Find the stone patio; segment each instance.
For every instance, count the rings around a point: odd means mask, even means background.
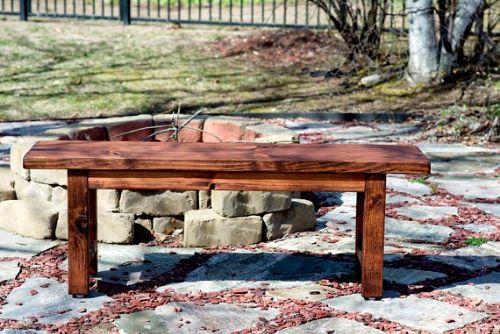
[[[277,230],[276,240],[244,246],[218,246],[202,248],[181,247],[180,235],[172,235],[171,239],[131,245],[99,244],[99,272],[93,284],[93,293],[89,298],[73,299],[66,292],[67,267],[66,258],[67,247],[63,241],[39,240],[0,230],[0,333],[157,333],[277,333],[281,334],[340,333],[499,333],[500,310],[500,180],[498,176],[500,161],[500,148],[416,142],[433,162],[433,175],[427,179],[412,179],[394,175],[388,177],[384,287],[384,298],[379,301],[366,301],[359,295],[360,287],[354,272],[354,238],[355,194],[317,193],[317,222],[314,230],[296,233],[293,229]],[[415,142],[415,126],[411,124],[342,125],[298,119],[294,120],[277,120],[305,142],[312,141],[389,143],[396,142]],[[35,123],[30,133],[60,127],[61,123]],[[0,182],[0,200],[9,200],[10,182]],[[10,143],[22,140],[12,123]],[[224,219],[231,219],[231,213],[222,210]],[[143,207],[130,202],[126,204],[138,210]],[[99,204],[113,206],[113,198],[106,197],[110,202]],[[157,221],[164,229],[171,222]],[[470,241],[478,239],[480,244],[472,245]]]

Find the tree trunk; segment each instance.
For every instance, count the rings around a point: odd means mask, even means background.
[[[416,84],[421,83],[428,83],[432,81],[436,78],[438,70],[438,48],[436,38],[436,33],[433,12],[433,5],[432,0],[407,0],[407,10],[409,21],[409,61],[407,71],[408,80],[412,83]]]
[[[454,19],[452,23],[452,29],[450,33],[450,40],[446,43],[442,43],[439,62],[439,77],[445,77],[450,75],[453,66],[456,62],[457,58],[457,52],[463,45],[466,34],[476,17],[477,13],[479,13],[484,4],[484,0],[458,0],[457,4],[457,8]]]

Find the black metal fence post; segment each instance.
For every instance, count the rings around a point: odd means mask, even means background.
[[[22,21],[27,21],[28,19],[29,11],[30,7],[29,2],[31,0],[20,0],[20,8],[19,13],[21,22]]]
[[[131,22],[131,14],[130,16],[131,8],[131,0],[120,0],[120,20],[124,23],[122,24],[129,25]]]

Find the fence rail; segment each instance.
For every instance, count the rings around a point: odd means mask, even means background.
[[[301,28],[328,28],[329,24],[327,17],[316,5],[307,0],[0,0],[0,15],[18,15],[21,20],[27,20],[31,17],[62,17],[84,19],[98,19],[121,20],[127,25],[134,21],[155,21],[188,24],[192,23],[205,24],[255,26]],[[404,11],[404,1],[391,2],[389,10],[388,30],[405,30]]]
[[[136,21],[166,22],[184,24],[205,24],[255,26],[322,29],[330,26],[327,16],[313,3],[309,0],[0,0],[0,15],[17,15],[22,20],[27,20],[31,17],[52,17],[86,19],[96,19],[119,20],[126,24]],[[386,32],[406,32],[406,15],[405,0],[391,0],[389,4],[386,21]],[[489,8],[484,12],[488,22],[498,20],[498,13],[494,14],[494,8]]]

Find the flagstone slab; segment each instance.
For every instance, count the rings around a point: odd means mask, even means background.
[[[445,226],[428,224],[422,224],[415,222],[395,219],[386,217],[385,222],[385,234],[386,238],[390,238],[398,240],[414,240],[432,242],[444,242],[454,231],[450,228]],[[327,226],[339,231],[353,235],[355,230],[355,209],[347,207],[340,207],[331,211],[325,215],[318,218],[318,222],[323,222],[328,221]]]
[[[0,261],[0,283],[9,280],[13,279],[18,275],[20,271],[20,267],[18,266],[19,262],[14,260],[12,261]]]
[[[265,244],[265,248],[276,248],[294,251],[304,251],[323,254],[354,254],[354,238],[335,238],[336,242],[333,243],[323,240],[321,235],[305,235],[292,238],[288,238],[274,241]]]
[[[323,319],[315,320],[296,327],[290,328],[276,332],[276,334],[354,334],[352,333],[361,334],[375,334],[384,333],[384,332],[362,324],[353,320],[342,318],[325,318]]]
[[[393,176],[387,176],[387,188],[400,192],[409,194],[418,197],[432,194],[432,191],[430,187],[424,184],[417,182],[413,182],[406,178]]]
[[[441,176],[434,176],[429,179],[430,182],[454,195],[463,196],[467,199],[474,199],[478,198],[487,199],[496,199],[500,197],[500,179],[491,177],[481,177],[477,176],[471,177],[447,176],[439,177]]]
[[[486,213],[493,215],[497,217],[500,217],[500,204],[480,203],[474,203],[473,206],[477,207]]]
[[[260,288],[265,287],[270,289],[295,287],[313,283],[322,279],[352,274],[354,268],[353,263],[332,259],[324,258],[316,256],[294,255],[280,253],[264,252],[253,253],[247,252],[240,252],[236,253],[226,253],[214,255],[204,264],[187,275],[184,282],[168,284],[157,289],[158,293],[168,289],[172,289],[179,293],[206,292],[221,291],[236,288]]]
[[[296,237],[288,238],[279,240],[265,244],[264,247],[269,248],[276,248],[294,251],[306,252],[335,255],[340,254],[354,254],[355,250],[355,242],[353,237],[333,237],[334,242],[323,241],[324,233],[318,235],[303,235]],[[385,255],[384,258],[385,261],[394,261],[400,259],[399,254],[393,254],[396,253],[400,253],[405,251],[405,249],[389,245],[385,245],[384,250]]]
[[[484,313],[470,311],[467,309],[436,300],[409,296],[405,298],[385,298],[379,301],[366,300],[359,294],[333,298],[322,302],[334,309],[350,312],[364,312],[372,314],[375,317],[381,318],[400,323],[407,326],[420,330],[424,330],[437,333],[462,327],[469,323],[477,321],[488,316]]]
[[[389,194],[389,195],[386,196],[386,204],[397,204],[402,203],[417,204],[422,203],[421,201],[415,198],[403,195],[398,195],[400,194],[394,195]]]
[[[496,168],[500,167],[500,150],[496,149],[487,148],[479,146],[468,146],[461,144],[418,144],[419,148],[427,155],[431,162],[432,173],[455,174],[491,173],[494,173]]]
[[[267,295],[277,299],[297,299],[309,301],[320,301],[328,298],[328,292],[334,292],[335,289],[317,284],[308,285],[290,288],[280,289],[276,289],[270,290],[266,292]]]
[[[494,267],[500,265],[500,242],[490,241],[480,246],[469,246],[441,253],[438,255],[432,255],[424,257],[426,260],[439,263],[443,263],[471,271],[482,270]]]
[[[445,206],[440,206],[418,205],[413,205],[411,206],[406,206],[399,208],[395,209],[396,212],[403,215],[415,220],[422,219],[441,219],[447,217],[447,216],[458,215],[458,211],[457,207]]]
[[[477,233],[492,233],[497,231],[497,229],[494,225],[484,224],[466,224],[457,226],[470,231]]]
[[[135,333],[148,334],[166,333],[185,334],[210,333],[217,333],[224,334],[231,333],[252,327],[260,321],[264,320],[266,321],[276,317],[280,312],[276,309],[270,308],[266,310],[262,310],[255,308],[246,308],[241,306],[223,303],[215,305],[207,304],[202,306],[186,302],[173,302],[159,307],[152,311],[145,311],[129,314],[122,315],[119,319],[115,320],[115,324],[123,334]]]
[[[95,276],[105,282],[123,285],[131,285],[148,281],[175,268],[180,261],[190,258],[196,252],[200,250],[196,248],[177,248],[151,247],[139,245],[126,245],[98,244],[98,272]],[[67,260],[62,264],[61,269],[67,270]]]
[[[464,297],[482,300],[486,303],[491,304],[496,304],[500,303],[500,272],[493,272],[486,275],[480,276],[461,282],[455,283],[449,286],[444,287],[438,290],[441,290],[460,295]]]
[[[41,252],[60,244],[58,241],[46,240],[42,240],[21,236],[17,234],[0,229],[0,258],[5,257],[14,257],[29,258],[36,255]]]
[[[113,299],[104,295],[92,291],[89,298],[74,298],[67,292],[67,283],[61,283],[55,280],[43,277],[31,277],[24,282],[20,287],[13,289],[6,299],[6,304],[1,307],[0,319],[11,319],[30,323],[30,318],[36,318],[39,323],[46,324],[63,323],[74,317],[78,318],[86,314],[102,307],[103,303],[112,301]]]
[[[6,329],[4,330],[0,330],[0,334],[44,334],[48,332],[41,330],[32,330],[14,329]]]
[[[384,267],[384,280],[393,283],[405,285],[414,284],[430,279],[446,278],[447,275],[437,272],[416,269],[406,268],[396,268]]]

